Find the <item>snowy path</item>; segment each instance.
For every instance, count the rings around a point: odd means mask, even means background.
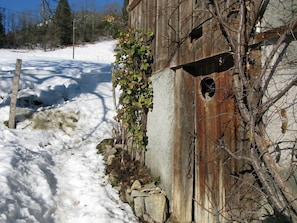
[[[97,154],[96,146],[103,138],[110,137],[111,123],[115,114],[113,109],[112,101],[110,65],[114,58],[113,54],[114,40],[91,45],[76,49],[78,61],[68,59],[72,49],[64,49],[51,52],[35,51],[18,51],[0,50],[1,55],[6,55],[0,58],[0,217],[0,223],[134,223],[138,222],[132,211],[130,206],[121,202],[117,191],[109,184],[104,172],[105,167],[102,157]],[[9,108],[9,99],[16,58],[22,58],[23,61],[19,95],[19,111],[30,113],[25,116],[21,114],[18,117],[17,129],[9,129],[4,125],[4,121],[8,120]],[[32,105],[36,102],[41,103],[41,106],[32,110]]]
[[[55,171],[59,171],[58,178],[57,198],[58,202],[56,215],[57,217],[57,222],[69,223],[78,222],[82,223],[83,222],[125,222],[129,223],[136,220],[124,215],[129,211],[127,205],[123,205],[118,199],[118,195],[107,182],[107,180],[102,170],[102,159],[97,158],[94,150],[95,144],[81,145],[78,149],[71,149],[64,152],[67,154],[62,154],[57,156]],[[112,219],[108,221],[107,219]]]

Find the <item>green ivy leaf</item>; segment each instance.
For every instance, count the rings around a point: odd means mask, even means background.
[[[150,46],[147,45],[147,40],[153,36],[153,32],[150,30],[144,33],[140,30],[131,30],[128,32],[120,32],[117,48],[118,50],[115,56],[116,59],[115,64],[117,68],[113,74],[113,86],[119,86],[121,90],[120,100],[119,98],[120,107],[117,111],[116,119],[120,120],[128,126],[129,131],[133,134],[135,141],[139,148],[145,149],[147,143],[147,139],[145,129],[147,127],[142,126],[142,120],[144,113],[153,108],[153,89],[151,79],[150,81],[152,60]]]

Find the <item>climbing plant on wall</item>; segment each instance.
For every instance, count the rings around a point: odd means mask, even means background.
[[[120,106],[117,110],[117,114],[116,119],[122,123],[122,124],[133,137],[134,141],[138,147],[138,148],[145,149],[147,142],[146,130],[147,126],[147,112],[153,108],[153,92],[152,83],[150,78],[152,73],[151,67],[153,60],[152,60],[150,44],[153,37],[153,34],[150,30],[145,33],[139,30],[128,30],[130,31],[120,33],[118,41],[115,65],[116,68],[113,74],[113,83],[114,87],[120,86],[120,95],[119,102]]]

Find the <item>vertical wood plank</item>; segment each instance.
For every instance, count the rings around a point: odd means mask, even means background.
[[[175,108],[174,112],[175,114],[174,133],[175,137],[174,142],[174,151],[173,182],[172,207],[173,214],[179,222],[187,223],[192,222],[193,187],[193,176],[189,176],[188,171],[193,169],[193,159],[191,162],[188,158],[192,159],[193,152],[189,151],[191,144],[191,134],[193,134],[195,125],[194,118],[194,93],[193,89],[194,85],[194,77],[181,69],[176,71],[175,90],[175,103],[174,101]]]

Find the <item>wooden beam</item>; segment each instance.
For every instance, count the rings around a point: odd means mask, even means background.
[[[265,41],[272,41],[276,39],[285,32],[288,32],[288,35],[297,35],[297,19],[296,19],[289,24],[285,25],[266,31],[256,34],[252,45],[255,44],[260,44]]]
[[[130,0],[128,5],[127,8],[128,13],[129,12],[133,10],[142,0]]]

